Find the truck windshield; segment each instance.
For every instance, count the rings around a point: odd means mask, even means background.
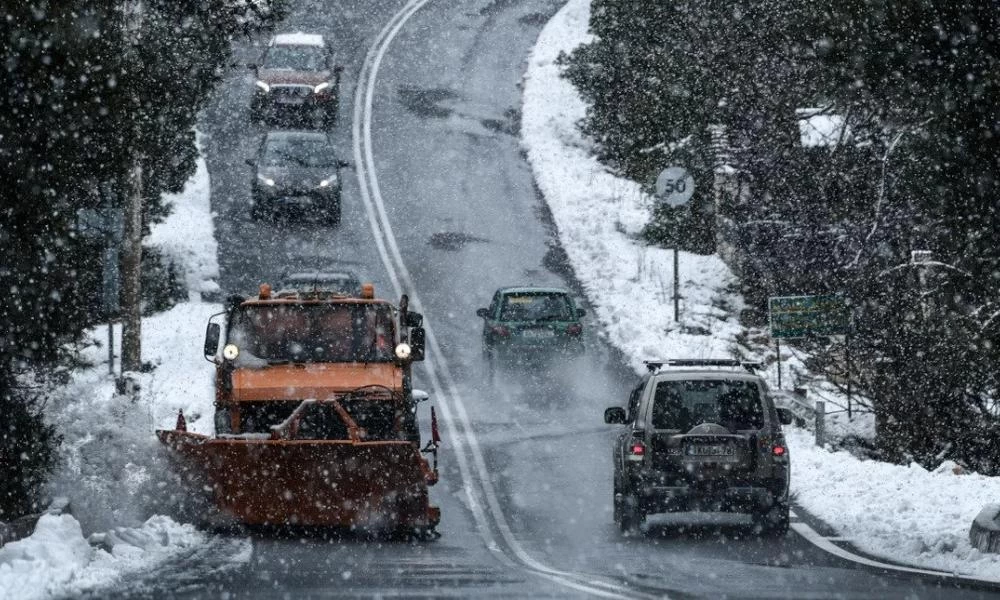
[[[391,307],[383,304],[344,303],[340,304],[284,304],[243,306],[232,314],[227,343],[235,344],[240,350],[237,367],[243,358],[245,363],[264,360],[271,364],[286,362],[389,362],[393,360],[395,334]]]
[[[678,381],[663,381],[657,384],[652,413],[652,426],[657,429],[671,429],[685,432],[702,423],[716,423],[732,431],[758,429],[764,427],[762,406],[757,386],[752,382],[740,380],[682,380]]]

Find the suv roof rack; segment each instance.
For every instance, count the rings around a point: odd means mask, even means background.
[[[665,359],[663,360],[650,360],[644,361],[650,373],[654,373],[664,367],[727,367],[734,368],[741,367],[752,374],[757,370],[762,368],[762,363],[751,361],[743,361],[735,359]]]

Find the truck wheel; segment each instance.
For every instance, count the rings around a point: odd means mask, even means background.
[[[612,499],[613,511],[613,522],[620,525],[622,518],[622,513],[623,495],[620,489],[618,482],[616,481],[613,488],[613,495]]]
[[[338,203],[329,207],[323,216],[323,222],[328,225],[338,225],[341,221],[341,209],[339,201]]]
[[[641,526],[644,524],[646,515],[644,513],[638,499],[634,494],[628,493],[623,496],[619,524],[620,530],[626,535],[639,535]]]
[[[251,219],[254,221],[262,221],[267,217],[267,213],[264,208],[260,203],[255,202],[251,210]]]
[[[484,372],[484,379],[487,384],[492,384],[496,382],[497,376],[497,368],[496,359],[493,353],[484,347],[482,355],[483,356]]]
[[[760,535],[768,537],[784,537],[788,532],[790,521],[789,507],[786,505],[778,505],[768,510],[754,514],[754,529],[759,529]]]
[[[214,416],[216,434],[228,434],[232,433],[232,424],[229,409],[217,409]]]

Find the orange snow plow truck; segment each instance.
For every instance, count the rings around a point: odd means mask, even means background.
[[[424,358],[422,315],[408,310],[406,295],[397,306],[375,297],[372,284],[363,284],[360,295],[350,296],[318,289],[276,291],[263,283],[258,296],[247,299],[233,296],[226,311],[213,316],[208,323],[204,351],[207,358],[216,365],[215,436],[207,436],[187,431],[182,414],[174,431],[156,431],[190,488],[210,493],[221,518],[251,525],[298,525],[371,529],[431,537],[440,519],[439,509],[429,503],[428,487],[437,482],[437,422],[431,408],[431,439],[421,451],[416,405],[428,396],[411,386],[411,364]],[[434,465],[430,466],[421,453],[433,453]]]

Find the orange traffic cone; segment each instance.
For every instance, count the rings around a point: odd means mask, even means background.
[[[179,409],[178,414],[175,430],[178,431],[185,432],[187,431],[186,422],[182,409]]]

